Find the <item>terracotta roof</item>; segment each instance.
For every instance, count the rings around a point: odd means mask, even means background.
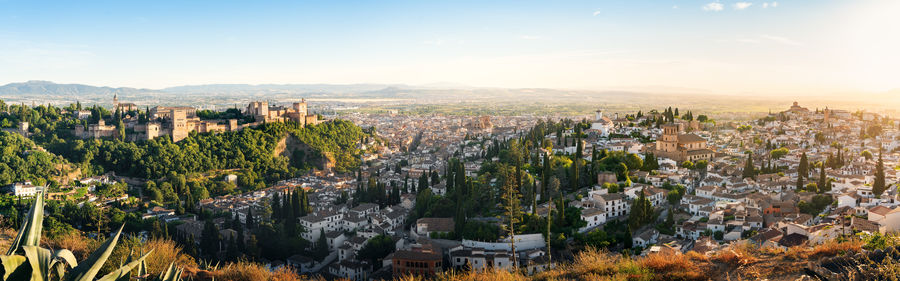
[[[698,135],[694,134],[682,134],[678,135],[678,142],[680,143],[701,142],[706,142],[706,139],[703,138]]]
[[[874,213],[879,215],[884,216],[893,210],[884,206],[879,206],[881,205],[874,207],[869,210],[870,213]]]
[[[394,253],[394,259],[404,260],[425,261],[438,261],[442,259],[442,255],[439,248],[433,247],[424,244],[422,248],[415,248],[408,250],[399,250]]]
[[[454,222],[452,218],[421,218],[416,221],[416,224],[426,224],[428,232],[453,232],[455,227]]]

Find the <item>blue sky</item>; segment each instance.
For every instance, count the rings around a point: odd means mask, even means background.
[[[419,84],[447,82],[496,87],[539,87],[577,89],[689,89],[717,93],[805,93],[823,91],[884,91],[900,87],[897,50],[900,44],[896,31],[900,29],[900,5],[893,1],[862,0],[774,1],[296,1],[0,1],[0,83],[36,80],[100,85],[156,88],[186,84],[229,83],[392,83]]]

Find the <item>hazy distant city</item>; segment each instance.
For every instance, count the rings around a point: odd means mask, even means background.
[[[827,0],[810,2],[688,0],[668,1],[544,1],[214,2],[77,2],[0,0],[0,250],[0,281],[244,281],[248,280],[451,281],[486,280],[900,280],[900,66],[900,16],[900,2]]]

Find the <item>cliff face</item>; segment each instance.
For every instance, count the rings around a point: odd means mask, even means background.
[[[333,168],[335,160],[332,154],[328,152],[324,152],[316,149],[290,134],[286,134],[276,145],[273,156],[280,156],[289,159],[291,164],[298,168],[304,168],[308,167],[323,170],[329,170]]]

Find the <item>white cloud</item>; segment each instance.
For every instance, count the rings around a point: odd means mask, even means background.
[[[792,39],[780,36],[768,35],[761,35],[760,37],[771,41],[780,43],[786,45],[795,46],[799,46],[803,44],[799,42]]]
[[[773,1],[771,4],[771,8],[772,6],[773,8],[778,6],[778,3]]]
[[[762,5],[763,8],[767,8],[771,7],[773,8],[777,7],[778,3],[773,1],[774,2],[768,3],[770,2],[763,2]]]
[[[734,4],[733,7],[736,10],[743,10],[748,8],[753,5],[753,3],[747,2],[738,2]]]
[[[595,10],[592,14],[594,16],[599,16],[597,15],[601,14],[601,10],[597,9],[599,10]]]
[[[712,11],[716,12],[721,11],[724,9],[724,5],[718,2],[712,2],[703,6],[702,9],[705,11]]]
[[[673,9],[678,9],[679,7],[677,5],[673,5],[672,8]]]

